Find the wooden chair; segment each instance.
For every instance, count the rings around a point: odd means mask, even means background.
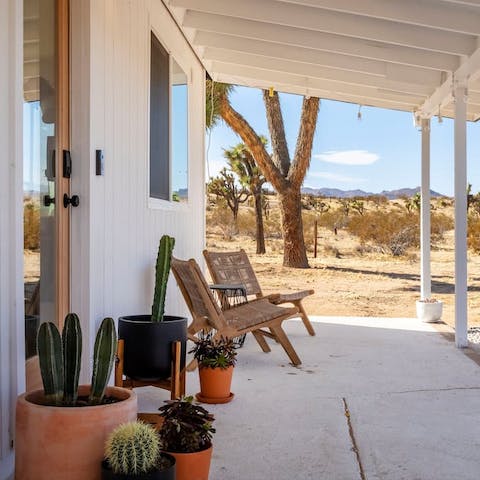
[[[181,341],[172,342],[172,353],[171,374],[169,379],[152,382],[147,382],[136,380],[129,378],[124,375],[124,339],[119,339],[117,347],[117,353],[115,365],[115,386],[117,386],[131,389],[136,387],[149,386],[153,386],[170,391],[172,400],[179,398],[185,395],[186,370],[181,368]]]
[[[204,256],[213,281],[216,283],[233,284],[242,284],[246,287],[247,296],[254,296],[258,298],[264,297],[262,290],[246,253],[243,249],[236,252],[214,252],[206,250],[203,251]],[[309,289],[287,294],[277,293],[265,296],[273,304],[278,305],[286,303],[290,303],[297,307],[300,316],[309,334],[315,336],[315,331],[305,310],[302,304],[302,300],[308,296],[314,294],[314,290]],[[296,313],[291,316],[298,316]]]
[[[297,307],[285,308],[274,305],[265,298],[259,299],[222,311],[213,296],[197,263],[193,259],[186,261],[172,258],[171,268],[190,311],[193,319],[188,328],[189,337],[193,338],[198,331],[215,329],[217,338],[221,336],[231,338],[237,337],[245,333],[252,332],[264,352],[270,352],[271,350],[264,337],[272,338],[282,345],[293,365],[300,365],[301,361],[288,338],[282,327],[282,322],[298,312]]]

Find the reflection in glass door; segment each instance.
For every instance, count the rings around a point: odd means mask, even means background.
[[[59,75],[60,63],[58,43],[61,39],[59,26],[58,7],[63,2],[59,0],[24,0],[24,104],[23,108],[24,192],[24,272],[25,310],[25,341],[26,359],[35,358],[36,352],[36,334],[39,323],[47,321],[58,322],[58,256],[58,252],[61,247],[58,234],[59,210],[64,208],[59,200],[63,194],[59,177],[59,136],[68,126],[58,113],[59,108],[59,91],[63,88],[68,88],[68,81],[63,81]],[[27,387],[29,370],[27,362]]]

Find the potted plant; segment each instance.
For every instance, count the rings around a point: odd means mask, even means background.
[[[124,360],[124,373],[131,379],[152,382],[170,377],[172,353],[170,344],[175,341],[182,341],[182,367],[186,353],[187,327],[187,318],[181,317],[164,315],[166,290],[170,271],[170,265],[175,239],[164,234],[160,240],[155,271],[155,287],[151,314],[125,316],[119,317],[119,337],[125,341]]]
[[[135,393],[125,389],[107,386],[112,370],[117,345],[114,321],[110,318],[104,319],[96,335],[93,357],[93,371],[91,385],[78,386],[82,351],[82,335],[78,316],[70,313],[66,318],[61,337],[55,324],[49,322],[40,324],[37,342],[40,368],[44,389],[31,392],[20,396],[17,401],[16,412],[16,440],[15,471],[17,480],[85,480],[100,480],[100,464],[107,435],[118,425],[136,419],[137,401]]]
[[[222,337],[215,339],[210,331],[208,334],[201,334],[195,344],[189,353],[193,353],[194,357],[198,361],[200,384],[201,391],[196,396],[199,401],[205,403],[226,403],[232,400],[234,395],[231,391],[232,376],[237,354],[234,343],[232,339]]]
[[[417,318],[424,322],[431,323],[437,322],[441,320],[442,313],[443,309],[443,302],[438,300],[434,298],[424,298],[426,299],[416,300],[416,308]]]
[[[212,451],[212,437],[216,430],[212,426],[215,417],[201,406],[193,404],[193,397],[189,396],[176,400],[166,401],[166,405],[159,408],[164,419],[160,433],[160,437],[163,450],[175,457],[176,461],[176,480],[208,480]]]
[[[160,440],[157,431],[151,426],[139,421],[119,425],[109,436],[105,446],[105,459],[102,463],[102,480],[175,480],[175,457],[160,451]]]

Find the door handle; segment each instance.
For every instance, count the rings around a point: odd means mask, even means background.
[[[45,207],[49,207],[50,205],[55,204],[55,198],[47,194],[43,198],[43,203]]]
[[[79,201],[79,196],[77,195],[73,195],[70,197],[65,193],[63,197],[63,205],[66,209],[69,205],[72,205],[72,207],[78,207],[80,202]]]

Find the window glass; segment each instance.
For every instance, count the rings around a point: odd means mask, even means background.
[[[171,167],[172,175],[172,200],[183,202],[188,200],[188,96],[187,77],[185,73],[173,58],[172,61],[172,73],[171,77],[172,83],[172,113],[172,124],[171,139],[172,147],[171,151],[172,159]]]
[[[170,179],[169,154],[169,55],[152,32],[151,37],[151,63],[150,86],[150,197],[168,200],[170,199]]]

